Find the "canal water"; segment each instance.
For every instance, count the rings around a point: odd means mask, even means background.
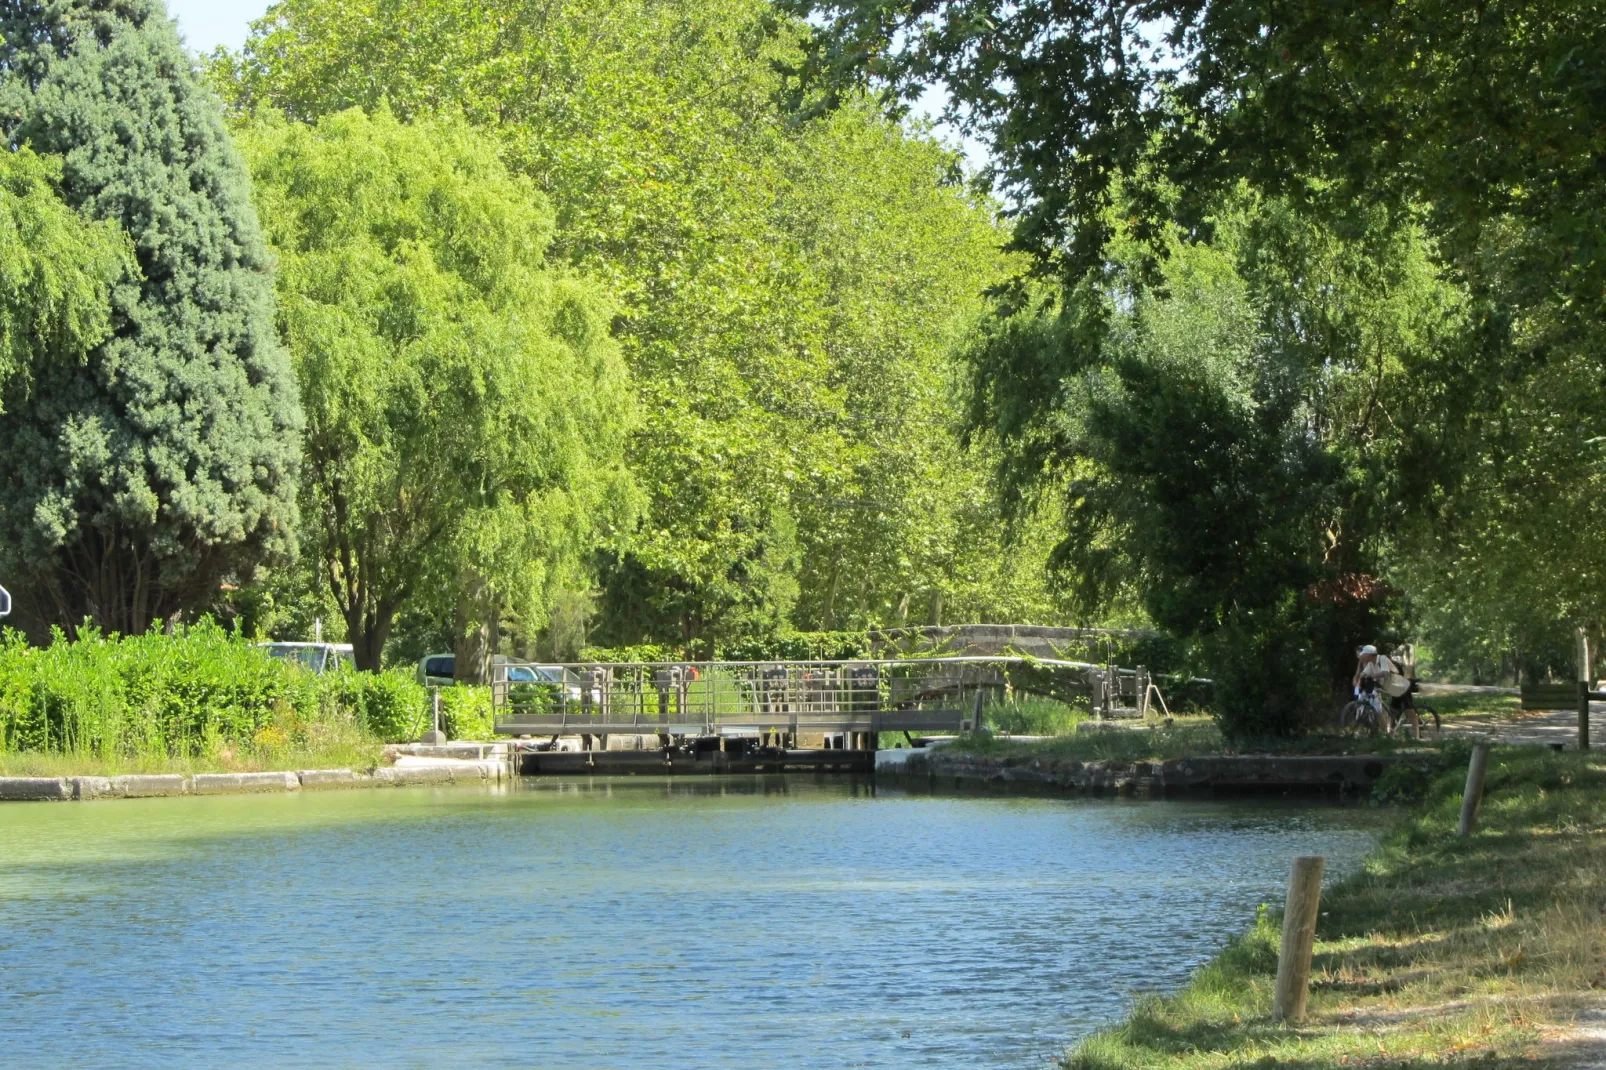
[[[906,795],[849,779],[760,778],[528,781],[512,789],[427,788],[0,807],[0,1058],[7,1066],[480,1065],[555,1067],[1043,1067],[1070,1042],[1123,1013],[1135,990],[1172,989],[1277,896],[1293,855],[1327,854],[1330,877],[1350,872],[1376,841],[1378,813],[1313,804],[1096,801]]]

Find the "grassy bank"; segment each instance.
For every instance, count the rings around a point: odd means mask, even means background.
[[[1073,759],[1085,761],[1102,759],[1126,761],[1159,760],[1222,752],[1224,748],[1222,737],[1214,722],[1208,717],[1177,718],[1170,726],[1118,728],[1079,732],[1032,740],[1018,740],[995,734],[973,733],[962,735],[946,745],[951,752],[993,757]]]
[[[1565,1037],[1546,1028],[1568,1022],[1581,1008],[1599,1005],[1596,990],[1606,982],[1606,755],[1557,754],[1533,748],[1496,750],[1491,764],[1481,829],[1466,841],[1454,836],[1464,777],[1460,747],[1446,748],[1447,770],[1428,786],[1422,802],[1388,835],[1361,872],[1325,890],[1318,928],[1309,1021],[1295,1028],[1272,1023],[1269,1015],[1281,919],[1273,909],[1175,996],[1141,998],[1127,1022],[1084,1041],[1064,1062],[1082,1070],[1164,1068],[1175,1070],[1251,1066],[1317,1068],[1359,1066],[1416,1067],[1473,1064],[1484,1067],[1560,1065],[1567,1054]]]
[[[248,746],[223,744],[214,751],[183,755],[151,754],[107,755],[48,752],[0,752],[0,777],[114,776],[132,774],[243,772],[345,768],[368,769],[382,764],[382,744],[365,734],[354,732],[347,735],[278,746]]]
[[[961,736],[948,745],[957,753],[996,757],[1131,761],[1164,760],[1207,754],[1270,752],[1296,754],[1389,753],[1397,750],[1464,746],[1449,734],[1436,736],[1428,729],[1420,742],[1404,733],[1374,736],[1316,733],[1297,739],[1275,739],[1228,742],[1208,716],[1175,717],[1169,725],[1116,722],[1116,727],[1090,732],[1074,732],[1075,725],[1088,718],[1086,714],[1075,710],[1066,716],[1066,725],[1039,730],[1057,734],[1045,739],[1017,740],[1002,734],[1008,731],[1025,732],[989,718],[987,723],[994,732]],[[1445,722],[1461,729],[1522,717],[1516,696],[1489,692],[1424,695]],[[1043,703],[1070,711],[1060,703]]]

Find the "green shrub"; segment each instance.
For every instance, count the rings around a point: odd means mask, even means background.
[[[482,686],[456,686],[441,689],[442,727],[450,739],[484,740],[491,738],[493,731],[493,713],[491,688]]]
[[[664,662],[684,660],[684,653],[674,648],[656,644],[642,644],[622,647],[583,647],[578,654],[579,660],[586,663],[609,664],[652,662]]]
[[[169,635],[155,632],[125,637],[106,637],[88,628],[73,642],[57,631],[49,647],[30,647],[17,632],[7,631],[0,641],[0,752],[33,752],[113,758],[203,756],[244,749],[255,751],[302,746],[336,736],[392,741],[415,739],[424,728],[428,709],[425,691],[406,673],[371,674],[343,671],[319,677],[264,651],[208,621]]]
[[[366,733],[384,742],[398,742],[418,739],[429,727],[430,709],[427,691],[408,670],[398,669],[380,673],[369,673],[346,670],[316,678],[326,697],[326,706],[334,711],[349,713]]]
[[[873,657],[868,636],[865,631],[820,631],[816,632],[795,632],[752,636],[720,644],[718,654],[720,659],[731,661],[854,660]]]

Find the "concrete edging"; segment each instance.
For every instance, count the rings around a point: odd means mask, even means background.
[[[506,765],[499,760],[413,759],[408,764],[357,772],[348,768],[313,770],[235,773],[161,774],[134,774],[112,777],[90,776],[62,777],[0,777],[0,801],[79,801],[200,795],[282,793],[310,790],[497,782],[509,776]]]
[[[1211,755],[1151,761],[1081,760],[1024,756],[978,756],[927,749],[877,753],[877,774],[907,785],[1012,787],[1078,794],[1162,797],[1175,794],[1313,790],[1347,792],[1369,792],[1389,766],[1421,760],[1423,756],[1406,752],[1389,755]]]

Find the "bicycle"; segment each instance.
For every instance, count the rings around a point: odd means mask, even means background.
[[[1414,678],[1410,684],[1410,690],[1398,697],[1391,697],[1389,701],[1389,729],[1390,735],[1400,729],[1407,721],[1409,714],[1414,710],[1418,716],[1418,724],[1422,725],[1429,716],[1432,720],[1432,731],[1436,736],[1442,733],[1442,724],[1440,716],[1435,707],[1429,704],[1415,702],[1414,695],[1420,689]]]
[[[1385,714],[1376,700],[1374,691],[1348,702],[1340,711],[1339,726],[1341,731],[1364,730],[1367,735],[1376,736],[1385,723]],[[1392,732],[1394,725],[1390,717],[1388,729]]]

